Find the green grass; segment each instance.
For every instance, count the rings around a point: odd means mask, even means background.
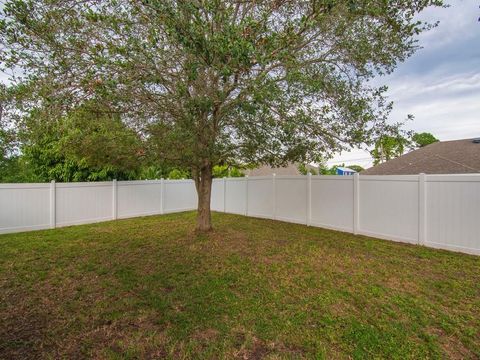
[[[352,358],[361,359],[384,358],[398,359],[417,358],[480,358],[480,258],[299,225],[214,213],[215,232],[198,236],[193,230],[195,214],[190,212],[51,230],[0,236],[0,358],[95,358],[118,359],[153,358],[238,358],[243,359]]]

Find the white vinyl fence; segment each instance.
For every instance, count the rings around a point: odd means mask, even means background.
[[[212,210],[322,227],[381,238],[480,255],[480,175],[424,175],[392,176],[356,176],[279,176],[214,179],[212,191]],[[5,233],[50,228],[140,216],[168,213],[196,209],[197,197],[193,180],[157,180],[152,181],[122,181],[87,183],[16,184],[0,184],[0,233]]]
[[[304,224],[386,239],[480,255],[480,175],[428,175],[384,176],[356,176],[275,176],[244,178],[215,179],[213,184],[212,199],[212,209],[232,213]]]
[[[197,208],[197,197],[194,182],[190,180],[119,181],[111,182],[65,183],[35,184],[0,184],[0,233],[6,233],[42,229],[112,220],[119,218],[126,218],[191,210]]]

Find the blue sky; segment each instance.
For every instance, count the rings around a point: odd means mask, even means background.
[[[439,26],[426,33],[421,34],[419,38],[421,49],[405,62],[401,64],[393,74],[375,80],[375,83],[386,84],[389,88],[388,94],[390,100],[394,101],[394,108],[389,119],[393,122],[404,120],[409,113],[416,118],[406,124],[406,128],[419,132],[430,132],[441,140],[480,137],[480,21],[480,1],[472,0],[449,0],[450,8],[427,9],[419,17],[424,20],[440,22]],[[371,165],[369,153],[361,150],[353,150],[348,153],[339,154],[329,161],[329,165],[344,163],[348,164],[357,164],[367,167]]]

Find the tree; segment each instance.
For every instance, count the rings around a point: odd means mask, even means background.
[[[430,133],[426,132],[422,132],[424,133],[415,133],[412,137],[413,142],[416,148],[420,148],[439,141],[439,139],[438,139]]]
[[[313,166],[306,164],[298,164],[297,167],[298,171],[303,175],[308,175],[309,173],[313,175],[318,175],[317,169]]]
[[[399,136],[384,136],[379,139],[375,144],[374,149],[370,153],[373,159],[374,159],[373,164],[376,165],[392,159],[396,157],[401,156],[404,152],[409,142],[408,139],[402,136],[398,135]]]
[[[23,182],[31,177],[27,175],[27,170],[21,160],[20,156],[16,153],[15,148],[16,147],[14,139],[15,137],[14,132],[10,129],[0,128],[0,183],[17,182]]]
[[[3,174],[9,166],[11,162],[11,159],[15,156],[11,153],[11,149],[13,140],[12,132],[0,124],[0,173]]]
[[[211,229],[210,203],[212,170],[215,165],[266,164],[277,166],[291,162],[310,163],[353,145],[370,144],[386,127],[385,120],[392,106],[382,97],[386,87],[373,88],[368,80],[379,74],[389,73],[418,48],[414,36],[432,26],[414,18],[417,13],[430,6],[442,6],[442,0],[374,1],[226,0],[156,0],[132,1],[124,0],[86,1],[6,0],[0,25],[1,60],[7,69],[22,69],[15,80],[30,92],[30,97],[22,106],[45,106],[50,114],[61,113],[86,101],[94,101],[121,115],[124,123],[137,128],[155,143],[154,149],[160,157],[179,167],[190,169],[198,194],[197,228],[202,231]]]
[[[238,167],[225,165],[217,165],[213,167],[213,169],[212,174],[214,178],[231,177],[244,177],[245,175]]]
[[[76,181],[100,181],[116,179],[126,180],[135,178],[140,168],[142,155],[142,144],[137,134],[123,124],[119,117],[95,110],[89,106],[85,105],[70,112],[65,116],[52,121],[45,121],[45,117],[51,116],[40,111],[35,111],[24,117],[17,135],[21,155],[18,160],[27,167],[31,176],[30,181],[47,181],[54,180],[63,182]]]
[[[0,182],[22,182],[25,180],[27,172],[24,165],[19,156],[18,151],[18,138],[17,140],[15,129],[9,124],[4,115],[9,106],[5,96],[6,90],[4,86],[0,85]]]
[[[149,165],[147,159],[147,165],[140,167],[139,172],[139,176],[136,178],[143,180],[152,180],[164,178],[171,178],[169,179],[178,178],[189,178],[191,177],[188,172],[173,168],[173,167],[168,165],[168,164],[156,162]],[[179,171],[175,173],[171,173],[174,171]]]
[[[181,169],[174,169],[169,173],[168,178],[171,179],[178,179],[176,180],[188,178],[190,177],[190,174],[188,172],[180,170]]]

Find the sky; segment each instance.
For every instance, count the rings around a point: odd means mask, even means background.
[[[480,137],[480,0],[447,0],[451,7],[427,9],[418,18],[431,22],[440,21],[439,26],[420,35],[418,39],[422,48],[398,67],[393,74],[374,80],[379,84],[384,84],[389,87],[388,96],[394,103],[394,108],[390,116],[390,122],[404,121],[409,113],[415,116],[414,120],[406,123],[405,128],[419,132],[429,132],[442,141],[469,138]],[[343,163],[347,165],[357,164],[369,168],[372,164],[369,152],[356,149],[349,152],[338,154],[327,164],[331,166]]]

